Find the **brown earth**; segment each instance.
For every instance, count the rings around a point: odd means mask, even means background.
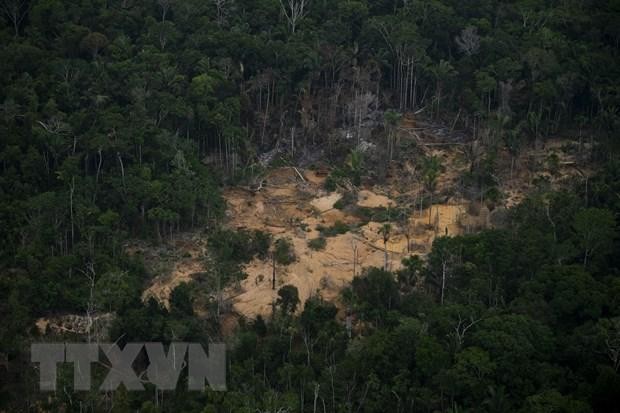
[[[333,208],[335,204],[344,194],[324,191],[325,173],[299,169],[302,179],[294,168],[283,167],[272,170],[266,175],[263,187],[258,192],[236,187],[226,189],[223,194],[228,204],[226,226],[235,229],[255,229],[270,233],[275,238],[288,238],[294,246],[297,259],[292,265],[276,267],[276,290],[271,287],[272,265],[270,260],[253,259],[244,269],[248,277],[238,285],[227,289],[225,294],[234,311],[244,316],[269,315],[277,295],[277,289],[286,284],[297,286],[302,303],[313,294],[320,294],[326,299],[337,303],[340,292],[354,277],[354,249],[358,250],[355,274],[360,274],[363,267],[385,266],[383,238],[380,233],[381,223],[371,222],[362,225],[358,216]],[[429,252],[434,238],[443,235],[455,235],[479,230],[490,226],[490,210],[484,205],[476,204],[470,207],[470,203],[452,195],[459,179],[468,167],[462,146],[434,147],[425,148],[425,154],[438,156],[445,167],[437,182],[435,204],[429,209],[419,210],[418,201],[424,190],[415,163],[409,160],[395,167],[384,185],[360,188],[357,192],[357,206],[371,208],[406,205],[414,210],[408,219],[398,223],[392,222],[389,240],[385,246],[388,252],[388,268],[396,271],[400,266],[401,259],[411,254],[423,255]],[[564,152],[565,140],[550,140],[545,151],[529,150],[516,160],[512,178],[508,172],[511,160],[506,151],[500,151],[498,159],[500,187],[504,193],[503,206],[511,206],[519,202],[532,187],[534,179],[542,177],[554,184],[566,178],[575,179],[581,174],[575,167],[575,157]],[[205,247],[204,242],[194,236],[188,246],[175,245],[176,250],[185,248],[185,255],[168,261],[168,266],[158,271],[153,283],[145,291],[142,298],[153,296],[166,304],[170,293],[178,284],[191,280],[193,275],[205,271],[204,260],[199,258]],[[329,227],[338,221],[351,225],[351,229],[348,233],[326,238],[326,247],[319,252],[308,248],[308,241],[319,236],[318,226]],[[550,154],[556,154],[558,160],[554,163],[549,160]]]
[[[223,192],[229,206],[229,226],[235,228],[251,228],[271,233],[276,238],[288,238],[293,243],[297,261],[288,266],[276,266],[276,289],[272,290],[272,263],[268,260],[255,259],[244,268],[248,276],[241,284],[241,291],[231,289],[228,293],[232,298],[234,310],[247,317],[271,314],[273,302],[277,299],[277,289],[286,284],[294,285],[298,290],[302,302],[312,295],[317,294],[330,301],[336,301],[342,288],[349,284],[354,275],[354,250],[358,251],[355,271],[358,275],[364,267],[381,267],[385,265],[383,238],[380,233],[381,223],[372,222],[359,226],[359,218],[332,207],[343,196],[336,192],[327,192],[322,189],[322,180],[315,177],[302,181],[296,173],[288,168],[275,169],[265,180],[276,183],[274,188],[267,184],[258,194],[233,188]],[[418,253],[427,253],[435,236],[447,230],[450,235],[460,234],[459,216],[465,213],[466,208],[463,204],[433,206],[430,227],[428,223],[428,210],[422,210],[422,217],[417,211],[409,218],[410,246]],[[386,246],[388,253],[388,269],[395,270],[401,267],[401,259],[408,255],[406,228],[402,228],[397,224],[391,223],[392,230]],[[308,247],[308,241],[319,236],[317,226],[332,226],[337,220],[355,226],[348,233],[326,238],[326,247],[320,251],[314,251]],[[359,190],[357,205],[371,208],[393,206],[398,204],[377,187]]]

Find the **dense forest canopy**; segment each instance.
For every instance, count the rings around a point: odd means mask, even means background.
[[[7,373],[0,382],[0,411],[285,412],[613,412],[620,407],[620,246],[616,231],[620,210],[620,164],[618,160],[620,117],[620,3],[616,0],[328,0],[75,0],[0,0],[0,229],[0,346]],[[271,319],[242,319],[236,332],[225,337],[229,345],[228,392],[187,393],[181,385],[176,392],[72,392],[70,366],[59,370],[62,390],[50,395],[33,391],[37,378],[26,351],[31,342],[50,340],[35,329],[36,318],[54,314],[111,312],[117,315],[109,333],[111,341],[215,341],[222,339],[219,298],[209,301],[209,317],[199,318],[192,304],[203,290],[217,291],[243,277],[243,265],[255,258],[273,260],[274,288],[276,268],[296,260],[291,246],[264,233],[226,229],[226,203],[221,194],[224,186],[261,184],[260,174],[274,165],[336,164],[325,185],[333,190],[345,181],[358,188],[367,176],[382,180],[389,165],[406,157],[398,126],[410,117],[441,126],[467,141],[469,172],[461,182],[474,197],[500,199],[494,160],[500,150],[511,155],[510,175],[525,148],[542,149],[550,138],[568,136],[578,140],[583,183],[570,181],[561,189],[541,185],[530,191],[520,204],[508,210],[503,225],[482,232],[436,238],[427,257],[410,256],[397,271],[368,267],[343,290],[340,301],[359,322],[354,332],[344,327],[339,306],[316,295],[302,304],[295,287],[280,288]],[[185,231],[202,231],[208,239],[210,278],[201,289],[186,283],[172,291],[169,308],[140,297],[149,276],[140,257],[126,253],[126,241],[138,239],[158,245]],[[430,209],[443,165],[430,156],[419,162]],[[377,150],[363,158],[358,148],[375,141]],[[382,227],[385,245],[391,230],[389,222]],[[324,237],[311,248],[325,248]]]

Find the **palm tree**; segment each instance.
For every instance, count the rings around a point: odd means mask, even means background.
[[[507,115],[500,112],[495,112],[494,116],[490,117],[490,125],[493,130],[495,139],[502,139],[505,131],[507,128],[511,120],[511,117]],[[496,140],[491,142],[496,143]]]
[[[482,404],[485,406],[490,413],[499,413],[504,412],[509,410],[508,402],[505,391],[505,387],[501,386],[497,388],[493,386],[489,386],[488,391],[488,397],[486,397]]]
[[[512,182],[515,160],[519,155],[521,147],[520,131],[518,127],[514,129],[509,129],[504,137],[506,147],[511,156],[510,175],[510,179]]]
[[[441,98],[442,90],[444,82],[456,73],[455,69],[449,62],[442,59],[439,64],[431,68],[432,73],[436,80],[436,91],[437,111],[438,115],[440,110]]]
[[[532,111],[527,113],[526,121],[529,131],[534,138],[535,142],[535,147],[538,148],[539,144],[540,126],[542,119],[542,115],[541,111],[539,112]]]
[[[402,116],[400,113],[393,110],[387,110],[384,114],[384,127],[387,133],[388,145],[388,151],[389,161],[391,162],[393,158],[394,144],[396,132],[396,128]]]
[[[388,268],[388,261],[387,242],[389,241],[391,230],[391,224],[385,222],[379,230],[379,232],[382,236],[383,237],[384,249],[384,268],[387,272]]]
[[[359,185],[360,183],[363,164],[363,153],[359,150],[353,149],[350,153],[348,159],[354,182],[355,185]]]
[[[433,156],[423,159],[423,177],[424,185],[426,189],[430,194],[429,217],[429,225],[431,225],[431,221],[433,200],[433,194],[436,188],[437,180],[441,171],[441,162],[437,156],[433,154]]]

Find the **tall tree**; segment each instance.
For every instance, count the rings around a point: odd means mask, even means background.
[[[280,0],[281,9],[285,16],[292,34],[294,34],[299,23],[309,12],[309,4],[310,0]]]
[[[616,222],[614,216],[609,210],[597,208],[588,208],[580,211],[574,216],[573,227],[575,231],[578,243],[583,253],[583,266],[587,267],[590,260],[596,254],[604,255],[609,252],[614,238],[616,234]]]
[[[437,184],[437,180],[440,174],[442,167],[440,159],[436,155],[432,155],[432,156],[424,158],[422,162],[423,179],[425,188],[428,192],[430,196],[429,209],[429,220],[428,224],[430,227],[432,217],[433,195],[436,189]]]

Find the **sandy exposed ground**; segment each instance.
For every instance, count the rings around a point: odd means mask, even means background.
[[[364,207],[373,208],[382,207],[386,207],[394,205],[394,201],[384,195],[377,194],[371,191],[367,190],[360,190],[358,194],[358,200],[357,205]]]
[[[292,265],[276,267],[276,292],[271,287],[272,266],[270,261],[254,260],[243,268],[248,276],[239,286],[231,287],[225,292],[226,298],[236,313],[252,318],[259,314],[268,316],[277,297],[277,289],[286,284],[297,286],[302,303],[313,294],[317,293],[337,304],[341,290],[365,267],[385,265],[384,246],[388,252],[388,269],[397,270],[401,265],[401,259],[411,254],[423,255],[429,252],[435,236],[456,235],[489,227],[490,211],[484,206],[477,205],[473,210],[481,210],[472,215],[467,203],[449,195],[468,166],[459,149],[431,149],[426,152],[439,157],[445,169],[438,178],[435,202],[431,209],[415,209],[405,222],[392,222],[390,237],[385,247],[380,233],[381,223],[373,222],[361,225],[358,217],[334,208],[334,204],[344,196],[337,192],[326,192],[323,188],[326,174],[302,169],[303,181],[293,168],[279,168],[268,172],[265,185],[258,193],[242,188],[228,188],[223,193],[228,205],[226,226],[235,229],[255,229],[270,233],[275,238],[287,238],[292,241],[297,259]],[[555,139],[546,141],[546,147],[540,150],[529,150],[515,160],[512,176],[509,172],[512,159],[503,151],[498,161],[500,165],[499,184],[504,194],[503,205],[509,207],[518,204],[539,179],[543,179],[553,186],[567,180],[585,183],[584,174],[590,176],[594,173],[579,163],[575,149],[577,141]],[[152,296],[168,307],[170,294],[179,284],[191,281],[196,275],[205,272],[206,239],[199,232],[178,234],[175,239],[157,247],[149,246],[138,240],[125,246],[127,254],[142,254],[147,271],[155,276],[142,294],[143,301]],[[393,168],[384,186],[360,188],[357,192],[357,206],[368,208],[414,206],[423,190],[415,162],[407,160],[398,168]],[[35,325],[42,331],[51,330],[79,332],[82,324],[80,315],[68,315],[59,321],[54,318],[40,318]],[[348,233],[326,238],[326,247],[319,252],[308,248],[308,241],[320,236],[317,226],[330,227],[339,220],[352,228]],[[222,315],[222,330],[234,330],[238,317],[233,312]],[[195,308],[199,316],[207,316],[207,308]],[[572,152],[564,150],[566,145],[572,145]],[[354,250],[357,258],[354,271]]]
[[[339,291],[353,278],[353,247],[357,245],[359,266],[382,266],[384,262],[383,252],[372,247],[357,239],[355,235],[350,233],[334,237],[328,238],[326,248],[322,251],[313,251],[308,248],[306,237],[291,237],[299,260],[286,267],[276,267],[276,289],[285,284],[294,285],[298,289],[300,298],[303,302],[314,293],[320,292],[323,297],[330,300],[336,299]],[[244,269],[248,274],[248,278],[242,282],[243,293],[234,299],[234,309],[240,313],[250,317],[260,314],[265,315],[271,313],[272,303],[277,297],[277,292],[271,289],[272,266],[270,262],[255,260]],[[390,256],[398,255],[391,252]]]
[[[289,266],[276,266],[276,290],[272,290],[272,261],[255,259],[244,268],[249,277],[241,283],[241,291],[230,291],[234,310],[249,317],[271,314],[272,304],[277,298],[277,289],[286,283],[297,287],[302,302],[312,295],[318,293],[328,300],[336,301],[343,287],[350,283],[354,275],[354,250],[358,251],[355,272],[359,275],[364,267],[383,267],[385,263],[383,239],[380,230],[383,224],[374,221],[358,227],[359,219],[332,207],[343,196],[335,192],[327,193],[322,188],[322,181],[314,177],[303,182],[294,172],[287,168],[274,170],[267,179],[275,188],[268,185],[257,193],[236,189],[227,190],[224,195],[229,205],[229,225],[234,228],[247,228],[258,229],[272,233],[275,238],[288,238],[293,243],[297,260]],[[391,224],[392,229],[387,245],[389,270],[400,269],[402,259],[410,254],[407,245],[406,230],[410,233],[411,252],[424,253],[428,251],[435,236],[444,234],[447,227],[450,236],[461,232],[458,215],[465,213],[464,205],[435,205],[432,210],[431,226],[428,225],[428,210],[423,210],[421,218],[418,211],[409,219],[409,229],[400,227],[395,223]],[[327,243],[324,250],[314,251],[308,247],[308,241],[319,236],[317,226],[332,226],[337,220],[351,225],[352,229],[348,233],[326,238]],[[388,196],[369,189],[359,190],[357,205],[371,208],[393,206],[397,203]]]
[[[191,259],[185,259],[175,264],[170,274],[167,274],[156,277],[151,285],[143,292],[142,297],[143,301],[147,301],[151,297],[155,298],[169,308],[169,304],[168,300],[171,293],[178,285],[191,281],[193,275],[205,271],[202,263],[197,260]]]
[[[277,299],[277,289],[286,284],[297,286],[302,302],[317,292],[326,299],[337,302],[341,289],[350,283],[354,275],[354,249],[357,253],[355,273],[360,274],[364,266],[384,267],[384,243],[380,233],[381,223],[373,222],[361,225],[358,217],[334,208],[334,204],[344,196],[337,192],[326,192],[323,188],[325,174],[307,170],[298,170],[303,176],[303,180],[293,168],[284,167],[271,170],[265,178],[265,185],[258,193],[242,188],[228,188],[223,192],[228,205],[226,225],[233,229],[255,229],[270,233],[275,238],[288,238],[293,243],[297,260],[292,265],[276,267],[276,291],[271,286],[272,262],[255,259],[244,267],[248,276],[239,286],[231,287],[225,293],[235,312],[251,317],[271,314],[273,302]],[[445,168],[440,175],[437,184],[435,203],[430,209],[415,209],[406,221],[393,222],[388,245],[388,269],[395,270],[401,266],[401,259],[411,254],[427,254],[436,235],[456,235],[489,227],[490,212],[485,205],[475,207],[480,211],[472,215],[467,203],[450,195],[469,166],[463,156],[462,147],[450,149],[430,148],[427,152],[440,158]],[[561,147],[566,141],[549,141],[545,151],[529,151],[516,160],[513,177],[508,174],[511,159],[503,153],[500,158],[501,170],[500,185],[505,195],[503,205],[510,206],[518,203],[532,186],[534,179],[542,177],[553,183],[567,177],[571,179],[583,179],[574,165],[575,157],[562,152]],[[384,186],[360,188],[357,192],[357,206],[368,208],[414,206],[423,190],[414,161],[407,161],[393,170]],[[179,252],[190,251],[170,261],[169,268],[152,272],[159,275],[143,294],[144,299],[152,295],[167,305],[169,294],[178,284],[191,280],[194,274],[205,271],[204,264],[197,252],[205,244],[194,240],[191,247],[175,246]],[[352,228],[348,233],[326,238],[325,250],[314,251],[308,247],[308,241],[320,236],[317,226],[330,227],[339,220]],[[550,152],[559,155],[556,165],[550,165],[547,159]]]
[[[325,299],[337,302],[341,290],[350,283],[355,274],[359,275],[366,266],[384,267],[385,263],[384,247],[388,249],[388,269],[395,270],[400,268],[402,259],[411,254],[424,254],[429,251],[435,236],[447,234],[454,235],[462,232],[461,222],[466,214],[464,205],[433,205],[429,226],[429,209],[413,212],[407,223],[391,223],[390,237],[385,247],[380,229],[383,223],[371,222],[361,225],[358,217],[334,208],[334,204],[343,197],[341,193],[324,191],[323,187],[324,177],[319,177],[311,171],[303,171],[304,182],[292,168],[278,168],[268,174],[265,185],[258,193],[242,188],[229,188],[223,192],[228,205],[226,225],[233,229],[248,229],[266,231],[276,238],[286,238],[292,241],[297,259],[292,265],[276,267],[276,289],[272,290],[272,264],[270,260],[253,259],[244,269],[248,276],[240,285],[230,287],[224,292],[235,312],[251,318],[259,314],[268,316],[277,297],[277,289],[286,284],[294,285],[298,290],[302,303],[313,294],[319,294]],[[173,242],[164,253],[169,258],[156,265],[156,256],[144,258],[153,265],[151,272],[158,274],[142,295],[143,301],[152,296],[167,306],[170,294],[179,284],[191,281],[194,275],[204,272],[204,240],[196,235],[188,235]],[[396,206],[397,202],[381,189],[366,188],[357,192],[357,205],[370,208]],[[352,229],[346,233],[326,238],[326,248],[316,252],[308,247],[308,241],[321,236],[318,227],[330,227],[339,221],[345,223]],[[153,251],[143,248],[142,253],[162,255],[162,251]],[[409,248],[406,240],[409,233]]]
[[[103,339],[107,338],[109,329],[115,318],[115,313],[99,313],[87,318],[86,314],[65,314],[39,318],[34,322],[40,334],[44,335],[48,333],[61,334],[72,334],[85,335],[89,334],[98,339]]]
[[[308,241],[319,236],[318,226],[328,227],[339,221],[354,225],[358,219],[333,208],[342,195],[336,192],[329,193],[322,190],[322,179],[310,175],[304,183],[289,167],[274,170],[267,178],[268,185],[256,194],[234,189],[226,191],[224,195],[229,205],[230,227],[259,229],[270,233],[276,238],[288,238],[293,244],[297,260],[292,265],[276,267],[276,291],[272,290],[271,280],[273,271],[271,261],[255,259],[244,268],[249,277],[241,283],[241,293],[235,292],[232,307],[238,312],[250,317],[260,314],[265,315],[271,313],[273,301],[277,298],[277,288],[288,283],[297,287],[302,301],[318,291],[327,299],[335,299],[342,287],[353,278],[353,250],[357,248],[357,273],[361,271],[362,266],[384,266],[383,252],[374,246],[375,239],[368,240],[358,231],[327,238],[327,245],[323,251],[314,251],[308,247]],[[391,258],[398,266],[401,258],[399,253],[390,253]],[[375,233],[373,239],[380,236]]]
[[[148,272],[156,275],[142,294],[142,300],[146,301],[152,297],[156,299],[168,308],[170,294],[179,284],[191,281],[194,276],[205,271],[205,262],[206,242],[199,234],[185,233],[178,236],[172,241],[157,248],[150,248],[139,244],[126,247],[129,254],[141,254]]]
[[[323,213],[330,210],[334,208],[335,203],[342,198],[342,195],[336,192],[333,192],[328,195],[318,198],[314,199],[309,203],[317,209],[319,213]]]

